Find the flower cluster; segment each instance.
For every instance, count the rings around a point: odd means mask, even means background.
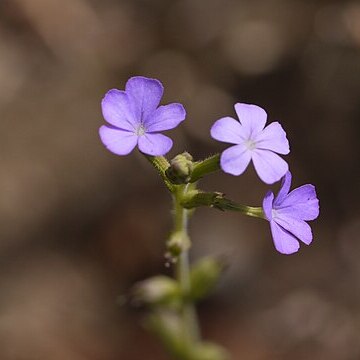
[[[311,227],[305,221],[314,220],[319,215],[319,205],[314,186],[306,184],[290,192],[291,176],[287,162],[280,155],[286,155],[290,153],[289,143],[284,130],[278,122],[273,122],[266,126],[267,116],[266,111],[259,106],[241,103],[236,103],[235,110],[239,121],[231,117],[224,117],[216,121],[211,128],[210,133],[214,139],[231,145],[220,154],[220,167],[224,172],[234,175],[242,175],[251,161],[259,177],[265,184],[272,184],[283,179],[279,193],[275,198],[273,192],[268,192],[263,201],[263,215],[269,221],[275,246],[280,253],[289,254],[296,252],[299,248],[299,240],[309,245],[312,239]],[[173,144],[170,138],[159,132],[173,129],[185,119],[186,113],[184,107],[178,103],[158,106],[163,94],[163,86],[158,80],[137,76],[129,79],[126,84],[125,91],[115,89],[108,91],[102,102],[102,109],[103,115],[108,124],[101,126],[99,131],[102,142],[110,151],[118,155],[127,155],[137,146],[142,153],[152,156],[161,156],[169,152]]]

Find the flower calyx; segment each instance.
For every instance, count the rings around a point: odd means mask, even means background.
[[[205,206],[217,209],[223,211],[232,211],[239,212],[245,215],[260,218],[265,219],[265,215],[263,209],[260,207],[254,207],[238,204],[231,200],[226,198],[224,193],[218,192],[203,192],[199,190],[192,190],[187,193],[182,199],[181,204],[184,208],[189,209],[198,208],[196,207]]]
[[[223,204],[226,200],[223,193],[219,192],[204,192],[200,190],[191,190],[182,198],[181,203],[182,206],[187,209],[190,209],[203,206],[213,207],[222,210]]]

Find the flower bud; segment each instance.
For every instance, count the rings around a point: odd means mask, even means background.
[[[189,249],[191,244],[189,238],[187,234],[181,231],[177,231],[173,233],[172,233],[166,245],[170,256],[174,258],[177,258],[182,252],[187,250]]]
[[[183,336],[183,325],[182,321],[177,312],[161,308],[163,309],[158,309],[147,316],[144,325],[159,337],[167,347],[172,354],[176,355],[183,354],[187,354],[187,348]],[[186,359],[190,359],[187,355]],[[180,358],[185,358],[184,356]]]
[[[192,173],[193,167],[193,157],[189,153],[185,152],[176,156],[170,161],[170,165],[166,171],[166,175],[171,182],[175,184],[181,184],[188,183],[190,179]]]
[[[221,347],[212,343],[206,342],[198,344],[191,350],[191,354],[190,358],[193,360],[225,360],[229,359],[229,356],[227,352]]]
[[[181,292],[177,282],[169,277],[160,275],[145,280],[138,283],[134,286],[133,293],[133,298],[135,302],[143,303],[148,304],[171,304],[176,302],[181,296]]]
[[[220,276],[225,266],[224,262],[219,259],[214,258],[210,257],[206,257],[201,259],[192,267],[190,275],[191,287],[190,295],[192,299],[198,300],[203,298],[215,287],[216,283]]]

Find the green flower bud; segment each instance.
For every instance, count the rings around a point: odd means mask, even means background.
[[[178,283],[170,277],[159,275],[145,280],[138,283],[134,286],[133,293],[133,300],[136,302],[148,304],[153,305],[162,305],[166,304],[169,305],[173,305],[181,299],[181,292]]]
[[[196,342],[189,344],[184,337],[184,332],[183,323],[177,313],[166,310],[160,310],[148,315],[144,325],[161,339],[163,343],[168,350],[176,359],[197,360],[228,360],[229,356],[223,348],[215,344],[208,342]]]
[[[144,325],[161,339],[163,343],[170,353],[171,353],[177,358],[191,359],[187,355],[187,348],[183,338],[183,325],[181,320],[177,313],[172,311],[162,309],[152,313],[148,315],[145,321]]]
[[[191,243],[189,238],[187,234],[181,231],[177,231],[173,233],[172,233],[166,245],[167,245],[167,249],[169,253],[170,257],[176,258],[184,251],[188,250],[190,247]]]
[[[224,262],[219,259],[214,258],[210,257],[206,257],[201,259],[192,267],[190,275],[191,286],[190,297],[193,299],[198,300],[204,298],[215,286],[220,276],[223,271],[225,266]]]
[[[170,165],[167,169],[165,173],[168,178],[172,183],[177,184],[181,184],[188,183],[191,177],[193,169],[193,157],[189,153],[185,152],[176,156],[170,161]]]
[[[227,352],[221,347],[215,344],[207,342],[205,342],[195,345],[195,346],[191,351],[191,353],[189,357],[191,360],[225,360],[229,359],[229,356]]]

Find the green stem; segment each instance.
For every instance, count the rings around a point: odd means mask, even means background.
[[[203,177],[203,176],[216,171],[220,170],[220,154],[216,154],[202,161],[196,162],[193,169],[190,180],[191,183],[196,181]]]
[[[189,348],[200,340],[200,334],[197,316],[194,305],[190,300],[185,300],[182,306],[181,313],[183,329],[183,336],[186,346]],[[184,185],[179,187],[174,195],[174,219],[175,231],[182,233],[184,237],[188,237],[187,227],[189,210],[185,209],[181,204],[181,200],[188,190],[188,185]],[[191,291],[190,276],[189,254],[187,249],[183,249],[178,260],[176,268],[176,276],[183,294],[187,294]]]
[[[239,212],[245,215],[259,218],[266,219],[265,215],[263,211],[262,207],[253,207],[235,203],[235,202],[229,199],[225,198],[223,193],[217,192],[204,192],[196,190],[188,191],[185,196],[183,196],[181,204],[184,208],[189,209],[195,208],[201,206],[205,206],[215,208],[224,211],[234,211]]]
[[[238,204],[231,202],[228,206],[223,209],[225,210],[234,211],[242,213],[244,215],[255,217],[263,219],[266,219],[265,215],[263,211],[262,207],[254,207]]]

